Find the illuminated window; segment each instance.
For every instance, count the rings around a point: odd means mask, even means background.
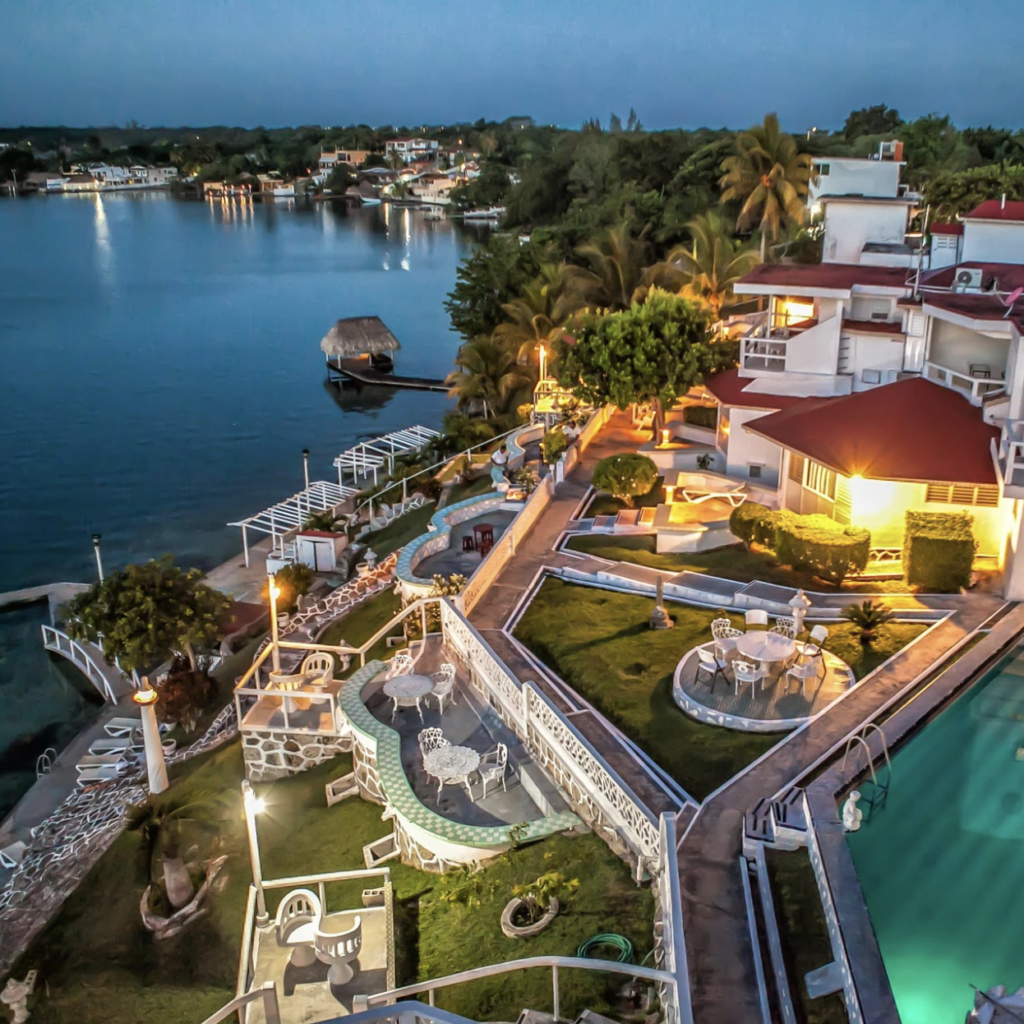
[[[999,487],[994,485],[942,484],[928,484],[925,501],[933,503],[945,503],[959,505],[969,505],[983,507],[997,507],[999,503]]]
[[[808,460],[805,466],[804,483],[805,488],[830,501],[834,501],[836,492],[836,473],[821,464]]]

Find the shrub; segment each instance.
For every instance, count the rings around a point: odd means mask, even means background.
[[[684,422],[694,426],[712,429],[716,429],[717,425],[718,410],[716,406],[689,405],[684,408],[683,417]]]
[[[774,550],[777,542],[776,534],[779,526],[798,518],[794,513],[784,510],[773,510],[762,504],[750,501],[746,502],[734,509],[730,516],[730,531],[740,539],[748,550],[751,544],[755,543]]]
[[[513,485],[527,494],[532,494],[540,484],[540,478],[534,471],[525,466],[515,470],[513,477]]]
[[[622,453],[601,459],[595,467],[592,477],[593,486],[609,492],[615,497],[621,499],[631,508],[634,503],[634,498],[649,493],[658,481],[658,469],[651,459],[637,453]]]
[[[561,427],[555,427],[547,432],[542,439],[541,446],[544,462],[550,465],[556,463],[560,457],[568,449],[568,438]]]
[[[294,563],[283,567],[274,574],[274,579],[281,592],[277,607],[280,612],[291,613],[297,605],[298,598],[308,592],[315,579],[313,570],[303,563]],[[265,584],[261,593],[265,601],[269,596]]]
[[[874,640],[879,629],[893,618],[893,613],[880,602],[869,599],[865,599],[861,604],[854,603],[844,608],[841,616],[847,621],[859,628],[861,645],[868,646]]]
[[[166,677],[157,685],[158,701],[156,708],[161,721],[181,726],[186,732],[192,732],[204,710],[210,705],[216,694],[215,685],[204,669],[193,670],[187,658],[175,655]]]
[[[788,513],[776,518],[774,550],[779,561],[796,569],[807,570],[838,585],[849,573],[863,571],[867,564],[870,550],[870,533],[867,529],[842,525],[823,515],[798,516]]]
[[[907,511],[905,518],[905,532],[903,550],[903,569],[909,584],[919,586],[927,592],[955,592],[970,585],[973,560],[977,549],[977,543],[973,533],[973,516],[969,513],[944,513]]]

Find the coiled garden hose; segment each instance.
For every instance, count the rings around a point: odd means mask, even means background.
[[[576,957],[585,958],[591,958],[610,959],[616,962],[629,963],[633,961],[634,951],[633,946],[629,939],[619,934],[613,933],[601,933],[586,940],[578,948]],[[604,946],[608,946],[615,950],[617,955],[613,957],[603,956],[593,956],[593,951]]]

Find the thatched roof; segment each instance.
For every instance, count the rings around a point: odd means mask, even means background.
[[[374,355],[399,350],[400,343],[377,316],[339,319],[322,340],[320,346],[322,351],[329,356],[350,357],[366,353]]]

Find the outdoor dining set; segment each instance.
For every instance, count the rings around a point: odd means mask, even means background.
[[[499,742],[493,750],[483,753],[467,746],[453,744],[444,736],[441,728],[431,727],[419,731],[419,745],[425,774],[437,781],[439,798],[445,784],[464,785],[470,798],[474,799],[470,781],[471,776],[476,775],[482,783],[482,798],[486,797],[487,783],[501,781],[504,791],[506,787],[505,775],[508,761],[507,745]],[[423,723],[423,701],[435,698],[442,715],[446,701],[455,704],[455,665],[443,662],[438,671],[430,675],[416,674],[413,656],[403,652],[398,654],[391,660],[382,692],[392,701],[392,723],[400,708],[415,708]]]
[[[749,685],[752,698],[759,682],[762,690],[785,675],[787,686],[794,680],[800,685],[805,700],[810,684],[822,682],[827,674],[823,644],[828,635],[826,627],[819,624],[811,628],[808,642],[798,643],[796,619],[786,616],[777,617],[769,628],[768,612],[756,609],[747,612],[745,618],[746,630],[736,629],[728,618],[718,618],[711,622],[712,643],[697,648],[697,675],[708,677],[711,690],[719,677],[728,684],[731,680],[736,697],[744,686]]]

